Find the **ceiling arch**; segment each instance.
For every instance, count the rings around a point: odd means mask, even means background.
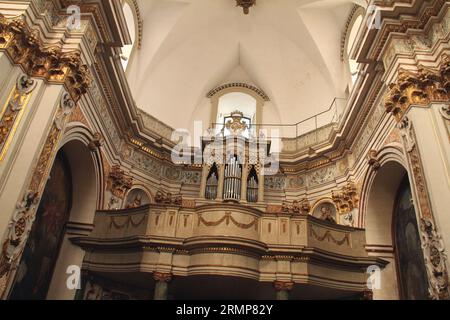
[[[251,83],[266,92],[271,99],[270,106],[263,111],[276,115],[276,121],[287,124],[296,122],[327,109],[334,97],[343,95],[345,74],[340,57],[340,36],[355,1],[345,0],[325,0],[321,1],[295,0],[258,0],[256,6],[251,9],[249,15],[244,15],[233,0],[148,0],[140,2],[144,25],[142,46],[127,72],[130,86],[137,106],[174,128],[190,128],[192,119],[208,121],[210,115],[205,97],[210,90],[231,81]],[[321,24],[317,24],[317,19],[323,20]]]

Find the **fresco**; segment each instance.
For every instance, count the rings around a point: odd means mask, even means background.
[[[428,283],[417,222],[414,206],[412,202],[412,194],[407,176],[401,186],[398,192],[394,214],[394,224],[395,244],[398,267],[397,266],[399,283],[400,295],[402,299],[413,300],[418,300],[428,299]]]
[[[65,226],[68,220],[71,206],[72,185],[70,173],[70,169],[63,153],[61,151],[56,158],[48,180],[36,215],[36,219],[27,242],[21,262],[16,274],[15,283],[10,298],[20,300],[26,300],[45,299],[50,283],[62,240],[64,235]]]

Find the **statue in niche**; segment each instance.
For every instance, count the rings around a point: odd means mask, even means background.
[[[328,202],[323,202],[321,203],[315,207],[313,214],[313,216],[319,219],[332,223],[337,223],[336,217],[337,215],[337,210],[335,206],[332,203]]]
[[[336,221],[329,206],[325,206],[325,205],[320,208],[321,215],[321,219],[329,222],[336,223]]]
[[[134,197],[134,200],[130,203],[128,203],[126,207],[127,209],[138,208],[142,206],[142,195],[138,194]]]

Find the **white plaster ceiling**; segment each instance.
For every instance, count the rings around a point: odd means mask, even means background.
[[[133,54],[127,72],[130,85],[137,106],[174,128],[192,128],[193,120],[202,120],[207,127],[210,121],[210,102],[205,96],[211,89],[231,81],[247,82],[264,90],[272,100],[264,106],[263,122],[289,124],[294,123],[328,108],[334,97],[343,97],[349,78],[346,63],[342,63],[340,56],[341,35],[354,3],[349,0],[257,0],[257,5],[251,9],[249,15],[244,15],[242,9],[235,6],[235,0],[140,0],[139,4],[144,24],[142,47]]]

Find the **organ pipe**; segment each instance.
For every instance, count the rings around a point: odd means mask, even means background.
[[[224,200],[232,200],[239,201],[241,196],[241,188],[242,170],[242,166],[239,162],[236,156],[233,156],[227,164],[225,169],[224,192]]]

